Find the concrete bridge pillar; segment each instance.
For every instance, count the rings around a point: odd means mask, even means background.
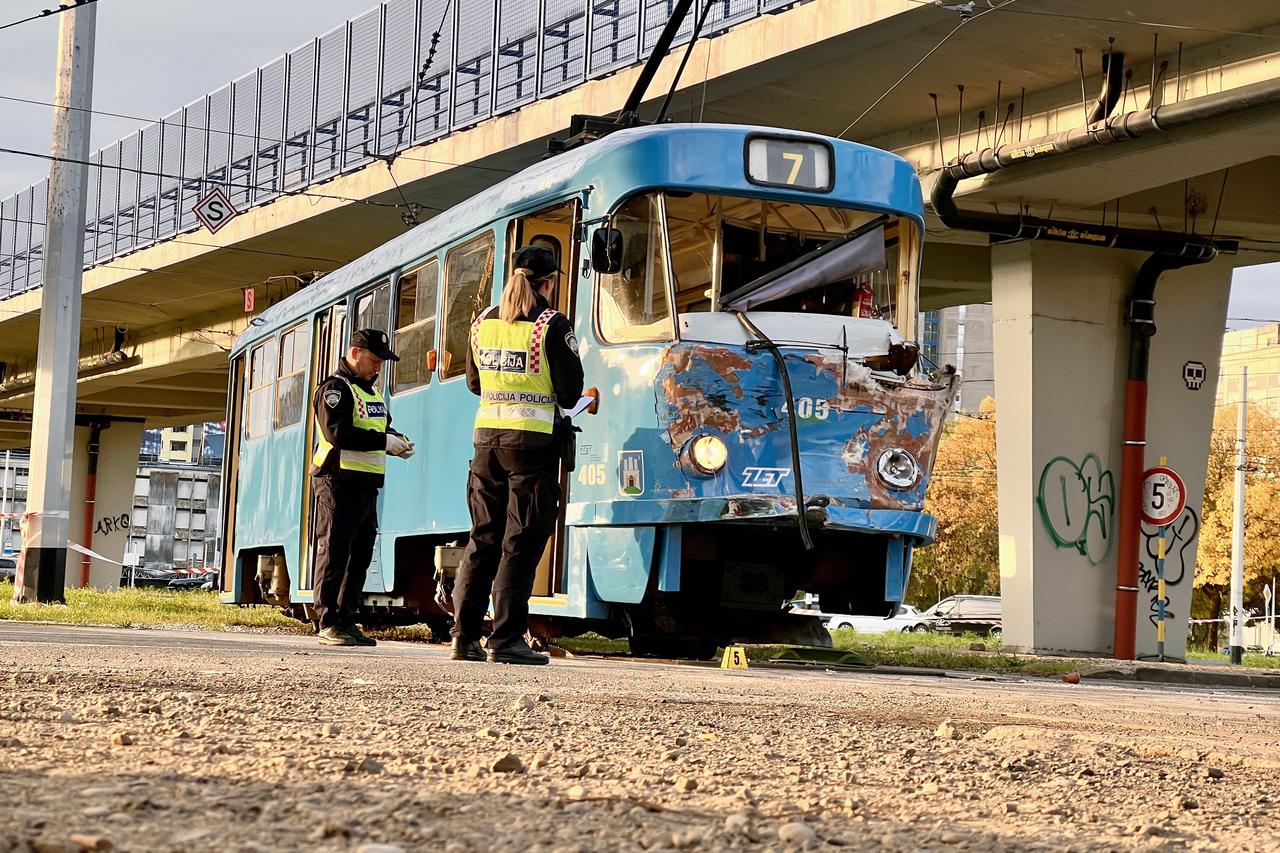
[[[97,462],[92,506],[88,502],[89,495],[90,445],[95,432],[91,427],[77,426],[75,432],[70,520],[70,537],[72,541],[116,562],[122,562],[127,545],[132,522],[134,489],[143,429],[141,422],[114,421],[97,433]],[[119,586],[121,566],[91,558],[89,585],[98,589]],[[74,587],[80,586],[84,556],[75,552],[68,552],[65,586]]]
[[[1112,654],[1113,642],[1124,395],[1129,339],[1125,302],[1144,256],[1137,253],[1027,241],[992,248],[993,333],[996,363],[1000,557],[1006,647],[1028,651]],[[1183,656],[1213,413],[1216,379],[1230,283],[1230,265],[1222,260],[1163,274],[1156,290],[1156,334],[1151,347],[1145,468],[1153,467],[1162,455],[1186,483],[1187,499],[1185,511],[1166,529],[1167,655]],[[1159,530],[1144,525],[1139,547],[1141,557],[1137,614],[1137,654],[1155,652],[1156,555]]]

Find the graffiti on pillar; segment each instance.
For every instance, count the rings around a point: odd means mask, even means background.
[[[1103,469],[1097,456],[1090,452],[1078,463],[1065,456],[1054,457],[1043,469],[1039,483],[1037,503],[1043,525],[1058,548],[1075,550],[1093,565],[1099,564],[1108,552],[1112,533],[1115,498],[1114,478],[1112,473]]]
[[[1195,558],[1195,542],[1199,527],[1199,521],[1196,511],[1188,505],[1177,518],[1165,527],[1165,573],[1166,595],[1164,600],[1166,621],[1173,619],[1174,615],[1170,609],[1169,588],[1180,585],[1186,578],[1191,576]],[[1159,604],[1157,564],[1161,528],[1142,523],[1143,550],[1140,555],[1139,582],[1149,597],[1148,617],[1153,625],[1158,623]]]
[[[105,536],[120,531],[129,529],[130,525],[130,516],[127,512],[119,515],[111,515],[99,518],[94,531],[95,535]]]

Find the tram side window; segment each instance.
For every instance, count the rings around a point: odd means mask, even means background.
[[[394,394],[429,384],[431,377],[431,366],[428,359],[435,345],[436,318],[438,285],[438,262],[434,259],[414,271],[403,273],[399,279],[394,341],[394,350],[400,358],[394,369]]]
[[[274,383],[276,364],[276,343],[273,339],[253,348],[250,357],[246,433],[249,438],[261,437],[270,431],[274,398]]]
[[[614,216],[613,226],[623,233],[622,268],[618,274],[600,274],[597,295],[597,322],[601,340],[611,343],[675,339],[669,296],[669,276],[664,252],[659,195],[636,197],[625,203]]]
[[[304,374],[308,356],[308,351],[305,328],[301,325],[286,331],[281,338],[279,348],[279,378],[277,384],[275,414],[275,427],[279,429],[301,422],[304,409]]]
[[[451,250],[446,258],[446,302],[443,361],[440,365],[442,379],[448,379],[464,373],[471,326],[478,314],[490,305],[492,295],[495,245],[493,232],[489,232]]]

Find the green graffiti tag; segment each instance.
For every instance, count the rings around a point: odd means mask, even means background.
[[[1103,560],[1109,549],[1115,498],[1114,479],[1111,471],[1104,471],[1097,456],[1089,452],[1079,464],[1064,456],[1053,457],[1042,471],[1037,499],[1041,520],[1057,548],[1071,548],[1087,558],[1091,565],[1097,565]]]

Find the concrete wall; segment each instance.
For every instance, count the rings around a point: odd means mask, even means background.
[[[70,524],[70,539],[112,560],[122,561],[130,533],[134,487],[142,432],[142,423],[116,422],[100,434],[95,503],[91,510],[92,531],[88,542],[84,541],[88,461],[89,427],[77,427],[75,433]],[[90,566],[90,586],[99,589],[118,586],[121,570],[119,566],[93,559]],[[66,581],[67,586],[78,586],[81,578],[82,556],[71,551],[67,558]]]
[[[1132,253],[1028,242],[993,247],[993,326],[996,360],[1001,575],[1006,645],[1019,649],[1110,654],[1113,644],[1117,530],[1128,327],[1124,322],[1125,300],[1143,256]],[[1147,468],[1164,455],[1186,482],[1189,507],[1168,532],[1170,599],[1169,654],[1183,654],[1213,407],[1211,383],[1191,391],[1183,381],[1183,364],[1189,360],[1205,361],[1209,376],[1216,376],[1218,342],[1225,317],[1230,269],[1222,263],[1165,274],[1157,291],[1159,332],[1152,344]],[[1155,596],[1154,559],[1145,558],[1147,544],[1154,556],[1156,530],[1144,531],[1139,600],[1138,653],[1154,651],[1155,625],[1146,617]]]

